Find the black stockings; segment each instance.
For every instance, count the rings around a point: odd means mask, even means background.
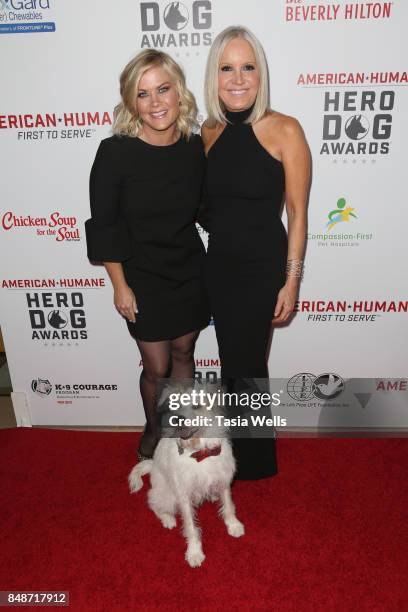
[[[159,379],[169,377],[177,380],[181,379],[194,378],[195,371],[194,356],[195,345],[199,332],[195,331],[173,340],[152,342],[137,340],[143,363],[143,369],[140,379],[140,390],[143,402],[146,419],[146,428],[139,447],[139,452],[145,456],[151,456],[159,438],[159,427],[156,410],[157,397],[156,389]]]

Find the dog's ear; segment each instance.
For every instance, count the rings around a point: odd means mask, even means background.
[[[173,392],[173,388],[171,384],[163,384],[158,386],[157,391],[158,394],[157,399],[157,406],[159,407],[166,403],[168,401],[169,397]]]
[[[159,382],[157,389],[157,395],[158,399],[157,404],[159,408],[168,402],[170,395],[173,394],[180,396],[184,394],[190,394],[195,387],[194,381],[190,379],[181,380],[177,381],[171,381],[168,379],[164,379]]]

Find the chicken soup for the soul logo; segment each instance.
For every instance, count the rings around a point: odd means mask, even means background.
[[[356,223],[359,217],[355,206],[351,205],[351,201],[343,197],[337,199],[336,206],[327,212],[324,227],[322,223],[322,230],[317,232],[308,232],[307,239],[318,247],[355,247],[367,243],[373,239],[373,232],[359,231],[360,227]]]
[[[1,217],[1,229],[7,232],[30,230],[34,232],[37,236],[54,239],[57,242],[78,242],[81,238],[76,216],[70,216],[57,211],[53,212],[47,216],[41,216],[15,214],[13,211],[5,211]]]
[[[50,0],[0,0],[0,34],[21,34],[30,33],[55,32],[55,21],[50,21],[52,18],[52,8]]]
[[[196,0],[192,2],[186,0],[182,2],[140,2],[140,16],[142,36],[140,43],[140,48],[159,48],[175,52],[175,56],[184,51],[188,55],[192,53],[198,55],[201,47],[208,48],[212,42],[212,2],[208,0]]]

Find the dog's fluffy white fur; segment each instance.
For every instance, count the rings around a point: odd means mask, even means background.
[[[199,437],[195,433],[193,437],[186,439],[165,437],[159,441],[152,459],[143,461],[135,465],[128,477],[131,492],[139,491],[143,485],[142,475],[150,474],[151,487],[148,493],[148,505],[157,516],[165,528],[171,529],[176,526],[176,515],[181,513],[184,534],[187,541],[186,559],[191,567],[200,566],[205,558],[201,542],[201,532],[196,523],[195,508],[206,500],[220,502],[220,513],[231,536],[240,538],[244,533],[244,526],[236,517],[234,505],[231,494],[231,484],[235,470],[235,463],[229,438]],[[219,454],[206,457],[200,462],[190,456],[197,451],[206,448],[214,448],[220,446],[221,450]],[[201,429],[201,435],[206,432]]]

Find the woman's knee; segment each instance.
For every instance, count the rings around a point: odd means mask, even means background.
[[[194,344],[190,344],[186,345],[176,345],[171,347],[171,356],[173,361],[185,363],[189,363],[193,360],[194,350]]]
[[[168,376],[169,366],[169,361],[163,361],[161,362],[147,363],[143,363],[143,375],[146,381],[153,383],[156,383],[160,379],[166,378]]]

